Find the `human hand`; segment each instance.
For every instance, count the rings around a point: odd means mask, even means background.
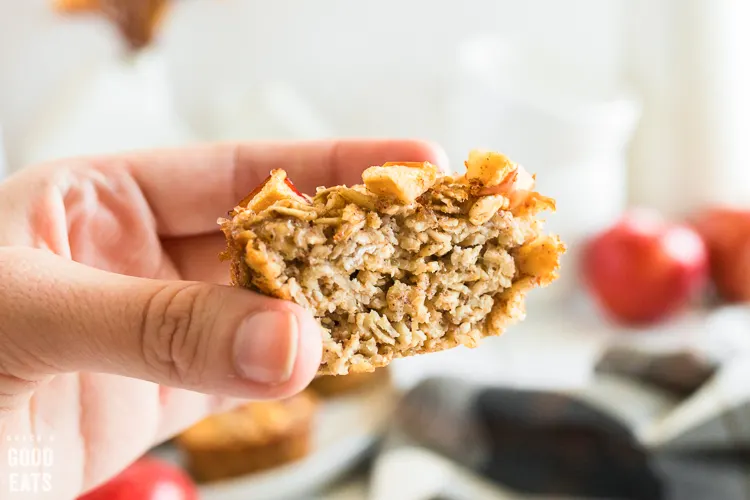
[[[208,415],[242,399],[286,398],[305,388],[315,375],[321,356],[321,334],[313,317],[297,305],[226,286],[229,270],[217,259],[225,244],[215,221],[276,168],[284,168],[301,191],[313,193],[315,186],[358,183],[362,169],[391,160],[444,162],[439,151],[427,144],[413,141],[341,141],[203,146],[190,149],[60,161],[24,170],[0,185],[0,457],[20,447],[50,448],[54,461],[48,477],[50,492],[39,482],[36,496],[67,500],[105,481],[153,446]],[[0,458],[0,492],[6,493],[23,486],[14,473],[40,472]],[[41,439],[32,445],[30,436]]]

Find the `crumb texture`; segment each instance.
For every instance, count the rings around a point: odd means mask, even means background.
[[[439,174],[433,165],[393,164],[369,168],[363,175],[364,185],[319,188],[313,198],[301,194],[273,195],[271,204],[256,199],[257,211],[246,207],[252,203],[248,199],[221,222],[229,244],[227,255],[233,265],[233,283],[298,303],[312,311],[323,326],[324,355],[319,374],[363,373],[388,364],[394,358],[442,350],[460,345],[474,347],[481,337],[501,334],[507,325],[524,317],[523,297],[529,289],[554,281],[564,245],[555,237],[544,235],[537,212],[554,209],[554,201],[530,190],[519,203],[511,182],[486,194],[487,184],[479,180]],[[482,176],[501,186],[499,175],[512,179],[517,174],[502,155],[473,155],[474,161],[480,162]],[[291,185],[282,171],[274,171],[261,192],[270,185]]]

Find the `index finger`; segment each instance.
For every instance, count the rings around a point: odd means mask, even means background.
[[[218,231],[216,221],[266,178],[271,170],[278,168],[284,169],[294,184],[304,193],[313,194],[317,186],[361,183],[361,172],[370,166],[392,161],[429,161],[447,169],[445,156],[440,148],[428,142],[411,140],[332,140],[330,141],[246,143],[200,146],[184,149],[136,153],[121,157],[123,163],[140,187],[154,214],[159,234],[165,237],[188,236]]]

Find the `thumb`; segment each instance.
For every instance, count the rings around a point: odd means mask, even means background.
[[[0,369],[21,380],[35,380],[46,375],[77,371],[91,371],[123,375],[196,391],[252,399],[287,397],[303,389],[314,377],[321,359],[321,341],[320,326],[311,315],[293,303],[270,298],[242,289],[192,282],[174,282],[137,278],[108,273],[73,262],[44,251],[0,247],[0,341],[4,347],[0,355]]]

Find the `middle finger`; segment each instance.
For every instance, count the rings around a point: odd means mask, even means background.
[[[224,236],[218,229],[216,233],[168,239],[162,240],[162,246],[176,268],[181,278],[190,281],[199,281],[216,284],[229,284],[230,278],[230,269],[228,263],[220,261],[219,255],[226,247],[226,241]]]

